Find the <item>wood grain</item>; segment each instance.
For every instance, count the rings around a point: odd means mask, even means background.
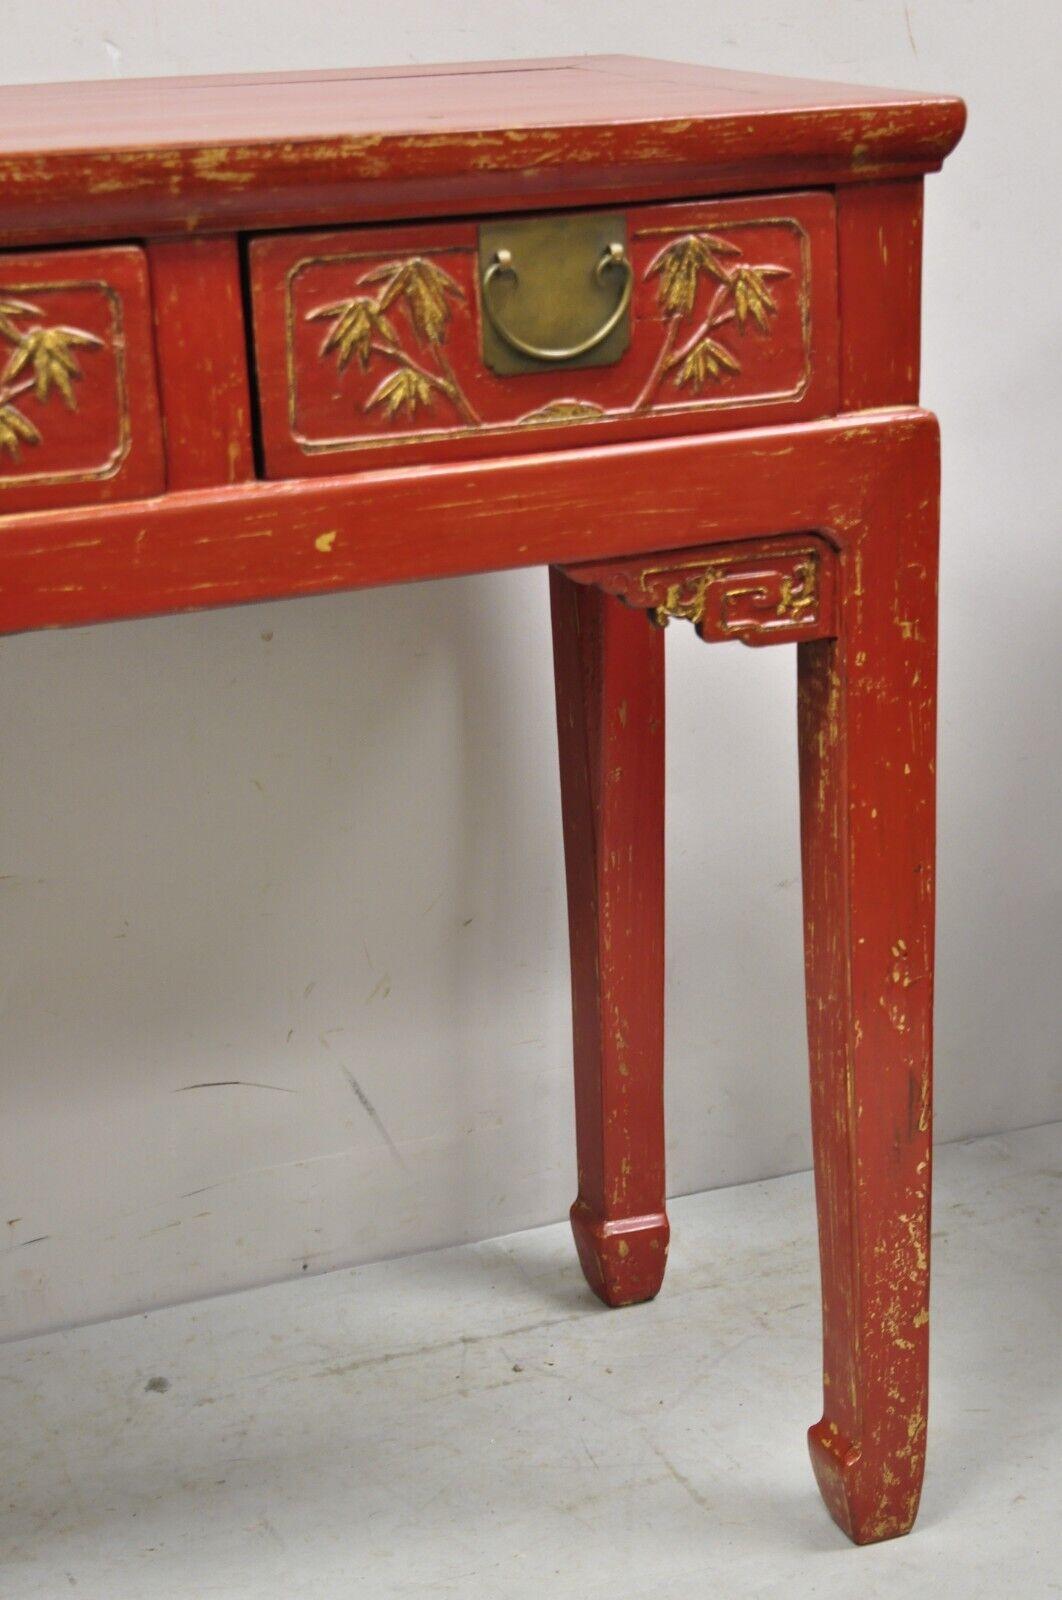
[[[670,1238],[665,1206],[663,1070],[664,1018],[664,636],[646,617],[596,588],[574,583],[556,568],[550,578],[571,961],[578,1171],[578,1195],[571,1211],[572,1228],[588,1284],[608,1305],[619,1306],[649,1299],[659,1292]]]
[[[400,461],[448,460],[727,428],[821,416],[837,410],[836,217],[831,196],[801,193],[700,204],[632,207],[616,214],[626,225],[634,283],[630,346],[616,364],[498,377],[483,364],[475,224],[461,223],[271,236],[250,243],[250,272],[266,470],[272,476],[320,475]],[[705,234],[719,241],[719,269],[768,267],[777,274],[761,280],[774,308],[761,309],[765,328],[749,313],[738,323],[731,295],[709,271],[701,272],[689,315],[668,315],[656,263],[663,249]],[[387,298],[387,283],[369,275],[412,261],[444,274],[438,334],[434,340],[419,334],[407,297]],[[724,319],[710,333],[733,364],[683,383],[681,355],[706,330],[711,307]],[[382,300],[382,318],[342,365],[330,336],[339,324],[339,308],[355,300],[373,316]],[[425,391],[392,414],[379,396],[389,379],[411,372],[424,375]],[[544,422],[543,411],[558,404],[568,409],[562,423]]]
[[[919,394],[923,185],[920,179],[841,191],[838,196],[838,260],[841,315],[841,406],[846,410],[917,403]]]
[[[0,240],[90,238],[305,225],[707,194],[867,181],[936,169],[961,136],[966,111],[959,99],[749,74],[618,55],[444,67],[6,87],[0,91]]]
[[[606,55],[536,62],[0,88],[0,338],[0,634],[523,567],[550,565],[572,969],[579,1185],[572,1221],[588,1281],[610,1305],[651,1297],[660,1286],[666,1249],[663,1106],[663,634],[644,615],[691,620],[706,640],[797,641],[807,1001],[824,1313],[824,1407],[808,1438],[825,1503],[849,1536],[863,1543],[905,1533],[918,1509],[925,1445],[930,1177],[938,428],[917,408],[923,174],[936,169],[963,132],[962,101]],[[622,208],[631,224],[637,280],[629,355],[615,367],[567,373],[559,394],[537,374],[501,380],[481,364],[473,252],[477,217],[568,207]],[[705,268],[735,325],[719,333],[698,282],[680,319],[666,303],[638,231],[647,219],[688,231],[750,227],[759,218],[775,270],[756,285],[716,263]],[[364,262],[405,252],[452,275],[441,312],[395,293],[371,312],[406,319],[339,369],[327,310],[359,296]],[[678,410],[663,381],[719,389],[720,405]],[[241,251],[249,258],[258,390],[250,384]],[[784,242],[778,218],[797,218],[808,248]],[[568,410],[530,428],[527,416],[558,399]]]
[[[677,619],[690,622],[705,642],[739,641],[754,647],[832,637],[837,633],[837,551],[826,540],[807,534],[644,555],[635,560],[582,563],[564,569],[573,580],[595,586],[651,616],[659,627]]]
[[[162,440],[147,270],[143,250],[132,246],[61,251],[19,252],[0,257],[0,302],[8,309],[0,315],[0,366],[0,423],[6,423],[7,445],[0,445],[0,516],[14,511],[140,497],[160,491],[164,484]]]
[[[168,488],[178,490],[236,483],[252,478],[255,472],[247,359],[247,346],[238,245],[233,238],[149,242],[147,253],[151,278],[160,389],[164,408]]]
[[[351,477],[173,493],[149,502],[0,518],[0,632],[68,625],[514,567],[559,564],[759,536],[763,529],[819,532],[843,546],[870,484],[902,475],[936,436],[935,419],[919,411],[900,409],[814,422],[792,429],[749,429],[738,433],[362,474]]]
[[[862,1544],[906,1533],[916,1516],[924,1468],[927,1409],[933,996],[938,462],[928,439],[925,448],[892,483],[876,483],[862,502],[856,536],[844,553],[840,637],[799,647],[801,798],[806,966],[816,1183],[823,1282],[824,1416],[808,1433],[813,1463],[828,1508],[848,1535]]]

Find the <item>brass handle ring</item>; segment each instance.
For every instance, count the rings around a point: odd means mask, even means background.
[[[567,348],[552,348],[537,346],[525,341],[504,325],[492,304],[492,285],[502,276],[509,276],[518,284],[519,278],[510,249],[499,248],[482,278],[483,306],[491,325],[504,342],[524,356],[543,362],[563,362],[583,355],[599,346],[621,322],[630,304],[633,287],[633,272],[622,243],[611,243],[594,267],[594,277],[603,282],[605,273],[613,269],[622,270],[624,277],[623,286],[616,306],[605,322],[585,340]]]

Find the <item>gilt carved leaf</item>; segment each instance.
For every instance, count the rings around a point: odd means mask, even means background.
[[[403,366],[383,379],[366,403],[366,409],[381,406],[386,418],[391,420],[403,410],[411,417],[420,406],[431,406],[433,399],[433,386],[426,376],[410,367]]]
[[[789,276],[787,270],[778,266],[766,265],[758,267],[739,265],[734,269],[729,286],[733,295],[735,316],[740,327],[743,331],[750,315],[764,334],[769,331],[769,315],[777,313],[778,307],[766,284],[766,279]]]
[[[364,373],[380,361],[389,367],[362,406],[389,424],[445,399],[467,427],[483,427],[444,348],[453,317],[473,315],[464,289],[438,262],[420,254],[374,262],[357,278],[357,284],[374,292],[351,295],[304,311],[305,319],[331,323],[320,349],[320,357],[334,357],[341,374],[353,363]],[[652,409],[665,379],[697,396],[709,385],[720,385],[742,372],[742,362],[721,331],[729,324],[768,337],[779,308],[772,281],[791,276],[790,268],[747,260],[742,246],[716,232],[703,229],[670,239],[643,267],[641,281],[647,288],[656,279],[656,303],[665,330],[649,378],[628,408],[632,413]],[[562,394],[515,418],[520,424],[563,425],[612,416],[613,410],[579,395]],[[398,306],[409,323],[404,327],[394,315]],[[649,338],[653,319],[647,316],[642,324]]]
[[[535,410],[524,415],[520,420],[526,423],[543,423],[588,421],[605,415],[603,407],[593,402],[571,398],[551,401]]]
[[[646,270],[646,277],[660,274],[659,303],[664,315],[683,318],[692,314],[702,276],[706,274],[722,283],[728,282],[727,268],[717,259],[722,255],[741,255],[739,247],[711,233],[704,232],[685,236],[673,241],[660,250]]]
[[[16,461],[20,459],[22,444],[38,445],[43,442],[42,431],[13,402],[20,395],[31,390],[37,402],[45,405],[54,389],[60,394],[68,409],[76,410],[74,383],[84,376],[75,350],[101,348],[105,342],[96,335],[71,327],[56,325],[18,326],[25,318],[44,315],[39,306],[0,294],[0,334],[14,346],[0,376],[0,452],[6,451]]]
[[[67,327],[35,327],[25,333],[9,359],[0,380],[5,385],[12,385],[25,370],[32,371],[36,398],[42,402],[46,401],[53,386],[58,389],[69,408],[75,409],[76,403],[71,380],[81,379],[82,373],[73,351],[75,347],[99,347],[103,343],[97,336]]]
[[[397,301],[402,301],[417,335],[424,344],[437,345],[444,341],[451,313],[450,298],[463,303],[464,294],[454,279],[434,262],[418,256],[401,261],[387,263],[362,275],[359,282],[366,283],[384,282],[384,287],[379,296],[379,307],[382,312]]]
[[[5,450],[17,461],[21,459],[21,448],[22,444],[37,445],[41,443],[41,434],[37,428],[14,404],[8,403],[0,407],[0,452]]]
[[[308,320],[333,319],[333,324],[321,348],[322,356],[336,351],[338,369],[342,371],[355,356],[362,370],[367,369],[374,342],[396,345],[398,341],[397,332],[376,301],[369,297],[355,297],[347,300],[313,309],[307,314]]]
[[[720,380],[727,372],[736,373],[740,371],[740,364],[726,347],[706,334],[673,359],[670,365],[676,368],[675,383],[679,386],[688,385],[698,394],[709,379]]]

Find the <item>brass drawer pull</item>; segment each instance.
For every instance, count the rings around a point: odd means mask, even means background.
[[[623,276],[622,288],[616,306],[602,325],[582,341],[564,348],[542,347],[526,341],[504,325],[492,302],[493,286],[499,277],[509,276],[519,285],[519,276],[510,250],[503,247],[497,250],[482,279],[483,307],[494,330],[506,344],[524,356],[541,362],[563,362],[577,358],[595,349],[604,342],[623,319],[629,307],[633,286],[633,274],[623,243],[613,242],[607,246],[593,269],[593,276],[601,284],[607,272],[619,270]]]

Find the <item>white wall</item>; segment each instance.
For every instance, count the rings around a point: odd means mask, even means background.
[[[545,577],[510,575],[0,641],[0,1134],[2,1331],[10,1335],[536,1223],[563,1215],[573,1190],[566,948]],[[938,1114],[943,1139],[1062,1116],[1058,1034],[1060,899],[1059,794],[1060,416],[1059,20],[1054,0],[1001,7],[996,0],[662,0],[661,5],[332,0],[65,1],[7,16],[0,72],[9,80],[309,67],[622,49],[744,68],[957,91],[970,100],[970,131],[942,177],[928,181],[925,396],[945,423]],[[798,877],[792,651],[705,650],[677,627],[669,633],[669,1083],[671,1188],[683,1191],[775,1174],[809,1162]]]

